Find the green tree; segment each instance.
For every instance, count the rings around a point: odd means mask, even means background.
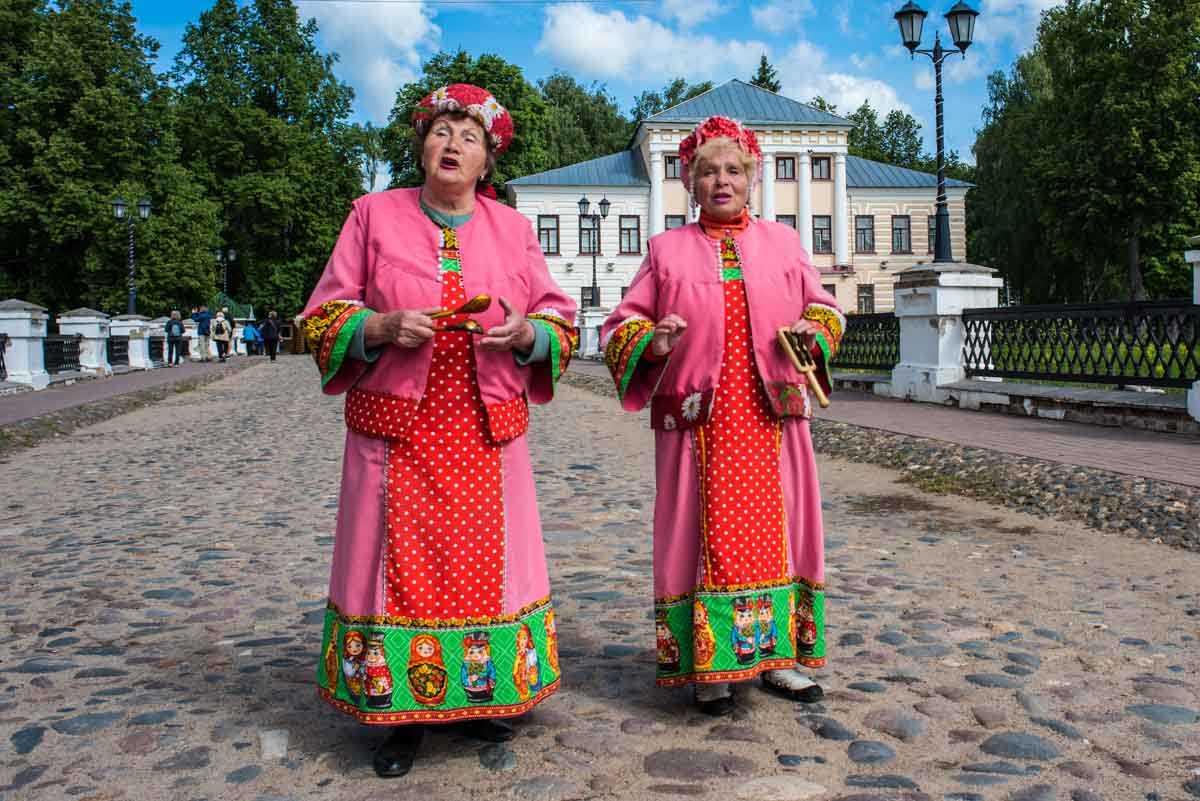
[[[829,103],[822,95],[816,95],[807,104],[821,111],[832,114],[837,114],[837,108],[836,104]]]
[[[384,136],[384,152],[391,169],[391,186],[419,186],[422,180],[414,154],[415,132],[411,125],[411,115],[418,102],[433,89],[452,83],[469,83],[486,88],[512,114],[515,132],[513,142],[499,161],[491,180],[499,189],[509,178],[543,171],[551,166],[551,146],[549,139],[552,117],[540,92],[525,79],[520,68],[494,55],[485,54],[475,58],[461,50],[455,53],[439,52],[424,63],[421,78],[399,88]]]
[[[230,268],[229,293],[241,302],[253,303],[257,308],[276,307],[288,314],[302,304],[325,264],[352,200],[362,192],[361,159],[356,152],[353,129],[347,124],[353,97],[352,90],[333,76],[334,56],[320,52],[315,43],[317,27],[313,19],[302,23],[291,0],[257,0],[240,8],[235,0],[219,0],[194,23],[187,26],[172,76],[180,88],[179,133],[184,161],[196,172],[208,195],[220,205],[221,241],[237,250],[238,257]]]
[[[627,146],[631,130],[630,122],[621,114],[618,104],[603,85],[593,83],[590,88],[583,87],[571,76],[558,72],[539,82],[538,86],[547,105],[550,119],[548,142],[550,168],[575,163],[620,151]]]
[[[781,84],[778,78],[777,70],[770,64],[764,52],[760,57],[759,65],[755,75],[751,77],[750,83],[754,85],[772,92],[778,93],[781,89]]]
[[[871,106],[869,101],[864,101],[862,105],[847,118],[853,125],[848,138],[849,154],[876,161],[886,161],[883,126],[879,123],[878,112]]]
[[[689,85],[684,78],[676,78],[659,91],[647,91],[638,95],[631,111],[632,120],[635,125],[647,118],[711,90],[713,86],[711,80]]]
[[[351,140],[353,144],[353,150],[359,162],[364,188],[368,191],[373,191],[385,162],[384,143],[384,129],[368,121],[362,125],[356,124],[351,127]]]

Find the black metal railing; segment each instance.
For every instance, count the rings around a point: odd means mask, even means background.
[[[165,360],[164,348],[165,342],[165,337],[149,337],[148,344],[149,358],[152,363],[163,363]]]
[[[7,334],[0,334],[0,381],[7,380],[7,372],[5,360],[5,355],[8,343],[8,338]]]
[[[83,336],[75,333],[75,335],[50,335],[44,338],[43,343],[44,368],[47,373],[54,374],[80,370],[80,353]]]
[[[107,342],[108,362],[111,366],[122,365],[129,366],[129,336],[109,336]]]
[[[852,314],[846,316],[846,328],[839,348],[833,360],[832,367],[891,371],[899,361],[900,326],[899,321],[893,313],[877,313],[873,314]]]
[[[1200,373],[1200,307],[1184,300],[1151,302],[1032,306],[964,310],[964,329],[963,361],[967,376],[988,376],[1078,382],[1185,387],[1197,380]]]

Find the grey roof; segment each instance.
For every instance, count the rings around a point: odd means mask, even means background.
[[[0,302],[0,311],[47,311],[46,307],[18,299],[10,298]]]
[[[87,317],[108,319],[109,315],[100,311],[84,307],[80,307],[63,313],[59,315],[59,319],[75,317]]]
[[[731,117],[749,125],[778,124],[811,124],[849,127],[853,124],[847,119],[820,110],[814,107],[737,79],[731,80],[695,97],[647,118],[646,122],[698,122],[716,114]]]
[[[151,319],[143,315],[135,314],[121,314],[123,315],[118,315],[112,318],[113,320],[122,321],[148,321]]]
[[[928,173],[895,166],[854,156],[847,156],[847,187],[852,188],[936,188],[937,178],[936,173]],[[968,188],[974,184],[954,179],[946,178],[946,186]]]
[[[508,185],[565,186],[587,186],[592,185],[615,186],[649,186],[649,179],[639,151],[625,150],[614,154],[507,181]]]

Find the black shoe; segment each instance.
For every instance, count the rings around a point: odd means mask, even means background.
[[[501,719],[481,719],[466,722],[460,725],[460,731],[468,737],[491,743],[500,743],[512,740],[515,736],[515,732],[511,724]]]
[[[796,690],[780,686],[768,680],[765,672],[761,677],[763,690],[799,703],[808,704],[816,703],[822,700],[824,696],[822,688],[815,683],[802,689]]]
[[[423,737],[424,729],[419,726],[399,726],[374,754],[373,765],[376,774],[381,778],[391,778],[402,777],[410,772]]]

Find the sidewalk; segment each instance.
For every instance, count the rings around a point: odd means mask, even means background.
[[[819,418],[880,430],[1129,475],[1200,488],[1200,438],[974,411],[880,398],[866,393],[839,391],[833,396],[830,408],[816,412]],[[579,360],[571,365],[571,370],[589,375],[608,376],[603,364]]]
[[[0,426],[83,405],[107,400],[122,395],[171,384],[222,370],[224,366],[215,360],[207,363],[188,361],[177,367],[135,371],[111,377],[86,380],[67,385],[57,385],[38,392],[23,392],[9,396],[0,397]],[[231,364],[247,358],[266,361],[265,357],[234,357]]]

